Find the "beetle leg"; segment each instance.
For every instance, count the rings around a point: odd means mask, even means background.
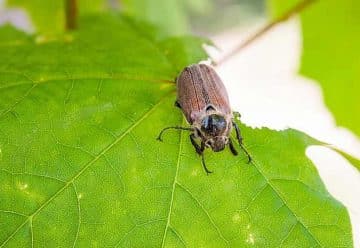
[[[204,169],[207,174],[207,175],[211,173],[213,172],[209,170],[206,166],[204,156],[205,145],[204,142],[201,142],[201,146],[198,145],[198,143],[196,143],[195,138],[195,134],[191,134],[190,137],[191,142],[194,147],[196,151],[202,158],[202,164]]]
[[[235,111],[234,110],[233,115],[234,117],[240,119],[241,118],[241,114],[239,112]]]
[[[228,143],[230,150],[235,157],[236,155],[237,157],[238,153],[235,148],[233,144],[231,139],[229,137],[229,143]]]
[[[248,158],[248,162],[249,164],[252,160],[252,159],[249,153],[245,147],[243,146],[241,133],[239,128],[235,122],[232,122],[232,123],[234,127],[236,132],[236,136],[238,141],[241,148],[247,156]]]
[[[204,156],[205,145],[204,142],[201,142],[201,146],[198,145],[195,140],[195,134],[191,134],[190,137],[191,142],[194,147],[196,151],[202,158],[202,163],[203,167],[207,174],[207,175],[211,173],[213,172],[209,170],[206,166]]]
[[[204,150],[203,146],[200,147],[196,141],[195,140],[195,135],[193,134],[191,134],[190,137],[191,142],[195,149],[197,153],[197,154],[201,155],[202,154]]]
[[[178,101],[176,100],[174,104],[176,108],[177,107],[181,109],[181,107]]]
[[[194,128],[183,127],[177,126],[170,126],[172,127],[167,127],[162,130],[159,134],[157,138],[157,140],[162,141],[162,136],[165,131],[169,129],[185,130],[188,131],[194,131]]]
[[[212,173],[212,171],[211,171],[207,168],[205,163],[204,154],[202,153],[201,152],[202,162],[203,167],[207,174],[208,175]]]
[[[240,129],[239,128],[237,124],[233,121],[232,124],[235,129],[236,133],[236,137],[240,145],[242,145],[243,138],[242,138]]]

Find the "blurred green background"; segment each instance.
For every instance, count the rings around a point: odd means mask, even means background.
[[[265,17],[265,0],[165,0],[155,0],[151,1],[143,0],[78,0],[79,10],[80,15],[111,10],[116,11],[120,11],[138,19],[150,22],[159,27],[163,30],[164,36],[179,35],[186,34],[192,31],[198,34],[206,35],[221,31],[236,26],[247,25],[256,19]],[[24,8],[29,11],[36,30],[41,33],[52,34],[61,33],[64,28],[64,14],[63,10],[65,1],[21,0],[0,0],[0,10],[2,7],[2,12],[20,8]]]

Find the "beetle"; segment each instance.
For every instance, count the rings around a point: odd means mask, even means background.
[[[251,157],[243,145],[240,130],[234,119],[238,114],[231,111],[228,95],[225,86],[213,68],[205,64],[193,64],[185,68],[176,79],[177,91],[177,99],[174,104],[181,109],[187,121],[192,127],[171,126],[164,128],[158,136],[158,140],[162,141],[162,136],[165,131],[171,129],[186,130],[191,132],[190,136],[190,140],[196,151],[202,158],[202,164],[207,174],[212,173],[205,164],[204,153],[205,148],[210,148],[215,152],[223,151],[227,145],[234,156],[238,154],[229,135],[234,127],[238,143],[247,156],[250,163]],[[196,141],[200,139],[200,144]]]

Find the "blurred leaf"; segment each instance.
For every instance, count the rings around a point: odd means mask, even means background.
[[[121,0],[122,11],[127,14],[135,18],[145,21],[147,21],[158,27],[163,32],[162,36],[179,35],[185,34],[188,30],[188,23],[183,2],[180,0],[157,0],[153,1],[145,0]]]
[[[159,28],[162,32],[160,37],[174,36],[183,35],[189,33],[189,12],[194,11],[199,14],[207,9],[211,8],[211,1],[207,0],[186,1],[182,0],[120,0],[123,13],[140,20],[149,22]]]
[[[184,0],[188,9],[193,12],[199,15],[203,15],[210,12],[211,11],[213,6],[215,3],[214,1],[204,0]]]
[[[194,12],[198,14],[204,14],[207,10],[211,9],[211,1],[207,0],[188,1],[178,0],[113,0],[119,2],[123,12],[128,15],[141,21],[146,21],[159,28],[161,38],[176,35],[183,35],[189,32],[189,17],[190,12]],[[38,32],[48,35],[60,34],[64,31],[65,13],[64,14],[65,0],[48,1],[40,0],[6,0],[7,6],[12,7],[24,8],[29,14]],[[110,8],[109,3],[105,0],[77,0],[78,2],[80,15],[102,11]]]
[[[360,160],[340,150],[334,148],[332,149],[339,153],[350,163],[357,169],[360,171]]]
[[[338,125],[349,128],[360,137],[360,100],[359,96],[360,88],[360,7],[360,1],[356,0],[339,1],[333,0],[322,0],[314,4],[301,14],[301,22],[303,34],[303,55],[301,63],[301,73],[318,81],[322,87],[324,94],[326,104],[333,113],[337,121]],[[279,15],[294,5],[298,1],[292,0],[269,0],[270,5],[273,15]]]
[[[65,23],[65,0],[5,0],[8,7],[23,8],[28,12],[35,27],[37,32],[43,34],[52,35],[61,33],[64,31]],[[97,12],[106,9],[105,0],[78,0],[78,6],[80,15]]]
[[[346,209],[327,192],[310,160],[305,157],[305,147],[318,143],[302,133],[292,130],[279,132],[266,129],[253,129],[241,125],[246,144],[255,162],[246,164],[246,155],[232,156],[228,150],[221,153],[206,152],[207,164],[215,172],[208,177],[203,171],[200,160],[190,143],[188,133],[170,132],[165,135],[163,143],[156,141],[157,133],[166,126],[185,124],[179,110],[173,106],[176,96],[173,80],[181,69],[206,57],[200,46],[201,41],[194,38],[180,38],[156,41],[157,34],[143,33],[131,19],[111,16],[104,18],[89,17],[82,20],[80,30],[58,41],[38,44],[18,33],[17,43],[11,44],[16,35],[7,28],[0,30],[0,113],[0,247],[92,247],[96,246],[149,247],[232,247],[276,247],[282,246],[305,247],[352,247],[351,227]]]

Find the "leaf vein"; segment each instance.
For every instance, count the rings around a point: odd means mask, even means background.
[[[309,229],[300,219],[295,212],[295,211],[292,210],[285,200],[274,186],[272,185],[271,180],[270,180],[266,177],[264,173],[260,168],[260,167],[256,162],[254,158],[252,159],[252,163],[255,167],[260,173],[267,183],[279,198],[285,205],[293,215],[296,218],[297,222],[301,224],[302,226],[314,241],[321,247],[323,247],[320,243],[319,241]]]
[[[5,244],[10,240],[11,240],[12,237],[26,224],[30,219],[31,218],[27,218],[22,224],[20,224],[18,228],[14,230],[14,231],[0,246],[0,247],[4,247]]]
[[[170,226],[169,228],[175,235],[180,241],[184,246],[186,248],[187,246],[185,242],[185,241],[181,236],[174,228],[175,227]]]
[[[187,193],[188,193],[195,202],[199,205],[202,210],[206,215],[208,218],[210,222],[216,230],[220,238],[224,240],[225,241],[227,245],[229,245],[229,241],[225,238],[221,232],[219,227],[216,224],[212,218],[209,213],[205,208],[201,202],[184,186],[178,182],[177,181],[177,185]]]
[[[38,84],[34,83],[33,85],[32,83],[32,87],[28,89],[22,97],[21,97],[12,105],[6,110],[0,113],[0,118],[2,117],[13,110],[14,110],[15,107],[20,103],[25,100],[27,96],[31,93],[33,89],[37,87]]]
[[[74,183],[72,183],[73,188],[75,193],[75,196],[77,200],[78,216],[78,225],[77,230],[74,241],[72,247],[74,248],[76,244],[79,234],[81,223],[81,209],[80,202],[78,194],[76,187]]]
[[[284,237],[280,244],[280,247],[282,247],[284,243],[290,236],[293,231],[297,225],[298,222],[296,222],[289,230],[288,234]]]
[[[0,212],[5,213],[13,214],[16,215],[24,217],[28,217],[28,215],[14,211],[12,211],[0,209]]]
[[[121,239],[115,246],[116,247],[120,246],[119,245],[123,243],[127,236],[134,232],[134,231],[136,228],[145,226],[151,224],[167,220],[163,218],[159,219],[151,220],[150,221],[143,223],[139,224],[135,224]]]
[[[34,246],[34,235],[33,224],[33,220],[31,217],[30,221],[30,225],[31,239],[31,247],[33,248]]]

